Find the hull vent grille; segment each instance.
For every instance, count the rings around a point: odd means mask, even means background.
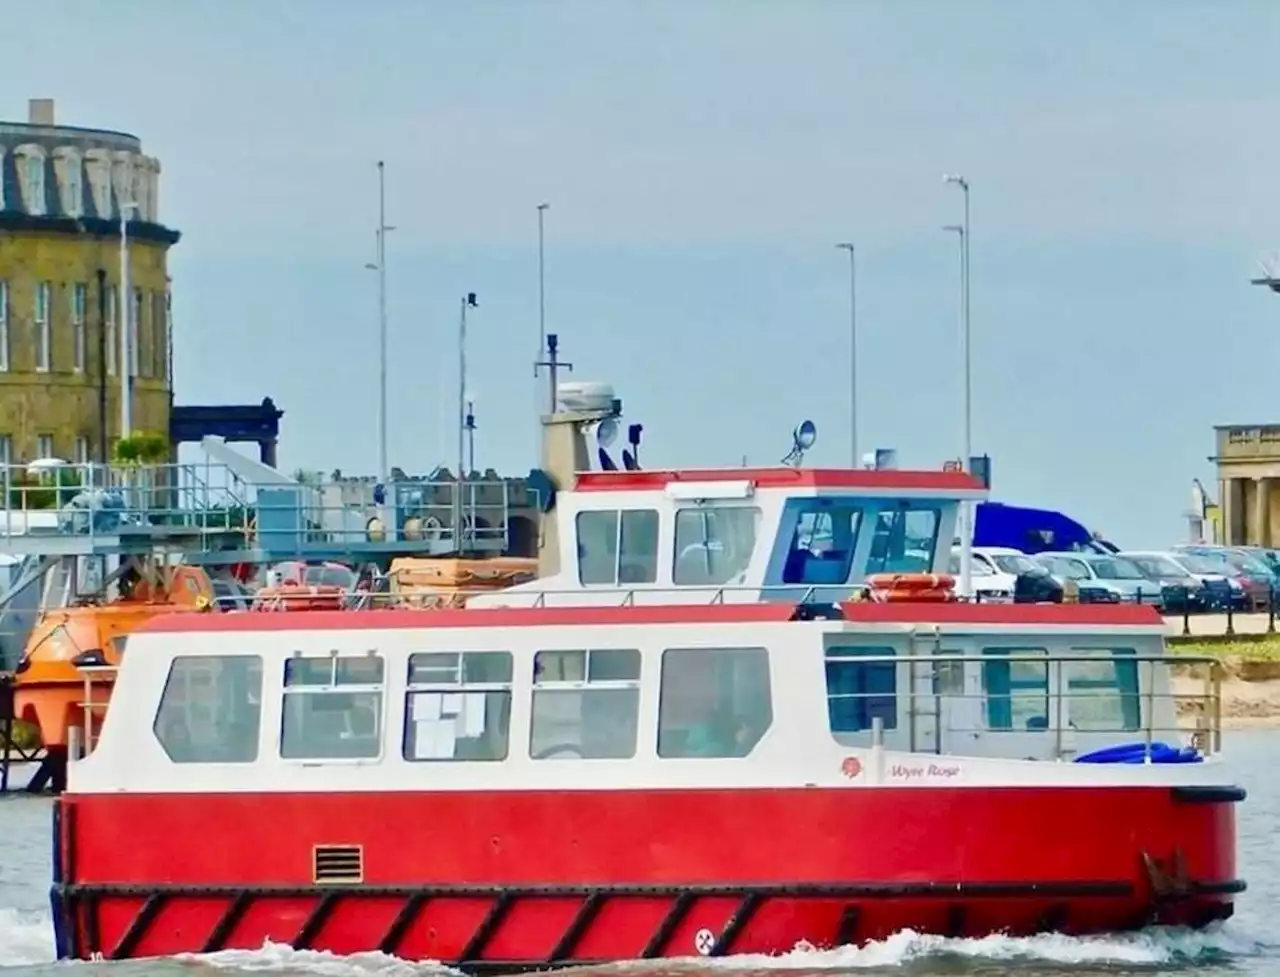
[[[313,847],[313,877],[316,884],[329,883],[359,884],[363,882],[363,847],[354,845],[321,846]]]

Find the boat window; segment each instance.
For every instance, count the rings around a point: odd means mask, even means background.
[[[745,572],[749,564],[755,544],[760,512],[759,508],[746,506],[704,506],[682,509],[676,512],[673,580],[676,585],[713,586],[728,583]]]
[[[782,575],[784,584],[836,585],[845,583],[848,577],[860,526],[861,508],[844,506],[831,508],[819,508],[799,513]]]
[[[899,508],[881,510],[878,515],[866,570],[867,574],[909,572],[928,572],[932,570],[940,521],[940,511],[934,508]]]
[[[726,758],[747,756],[772,724],[771,690],[767,649],[755,648],[670,649],[663,653],[657,747],[660,758]]]
[[[196,656],[175,658],[171,664],[153,727],[154,733],[165,752],[174,763],[252,763],[258,757],[261,708],[262,665],[261,656]]]
[[[593,649],[589,650],[545,650],[535,655],[530,752],[532,759],[603,758],[625,759],[635,756],[639,706],[640,652],[635,649]]]
[[[842,735],[871,730],[873,719],[880,718],[886,731],[897,727],[896,670],[895,648],[884,646],[846,645],[826,648],[826,675],[828,710],[830,730],[839,742]]]
[[[508,751],[513,668],[512,655],[504,650],[478,652],[437,652],[410,655],[408,667],[403,756],[408,760],[500,761],[506,758]]]
[[[285,663],[280,754],[284,759],[365,759],[378,757],[381,752],[381,721],[384,674],[384,659],[371,654],[362,656],[341,656],[291,657]]]
[[[659,517],[656,510],[610,510],[579,513],[576,521],[579,575],[582,585],[653,583],[657,577],[657,553],[659,529]]]
[[[983,689],[986,699],[987,727],[993,730],[1043,730],[1048,728],[1048,666],[1046,649],[1040,648],[989,647],[983,649],[984,660],[982,672]],[[1045,661],[1011,660],[998,660],[1009,656],[1031,656],[1044,657]]]
[[[1063,662],[1067,681],[1068,710],[1071,724],[1079,730],[1117,732],[1141,729],[1141,713],[1137,663],[1134,648],[1110,649],[1110,658],[1104,650],[1096,660]],[[1097,650],[1073,649],[1072,654],[1086,654]]]

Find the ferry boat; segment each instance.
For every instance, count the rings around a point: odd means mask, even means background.
[[[341,953],[375,950],[483,973],[638,959],[781,952],[878,940],[904,928],[956,936],[1124,930],[1158,922],[1199,927],[1230,916],[1238,892],[1234,805],[1245,798],[1222,761],[1216,684],[1186,703],[1200,715],[1193,745],[1182,747],[1160,615],[1138,605],[983,604],[956,599],[944,576],[958,506],[985,493],[965,472],[762,469],[581,472],[546,510],[544,581],[470,600],[465,608],[163,615],[132,633],[97,742],[72,750],[67,789],[55,802],[53,907],[59,958],[128,958],[262,946],[266,940]]]

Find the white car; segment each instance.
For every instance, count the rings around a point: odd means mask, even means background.
[[[1035,572],[1041,568],[1028,556],[1016,549],[1001,547],[976,547],[972,549],[971,582],[974,593],[982,599],[1013,599],[1018,574],[1028,572]],[[958,577],[960,571],[960,548],[953,548],[950,559],[950,572]]]

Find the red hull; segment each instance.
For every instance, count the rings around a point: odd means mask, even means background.
[[[380,949],[408,958],[460,963],[470,968],[696,955],[701,929],[719,939],[712,952],[784,952],[802,940],[820,947],[882,938],[903,928],[967,936],[1052,930],[1091,932],[1134,928],[1152,921],[1198,925],[1230,915],[1236,868],[1233,793],[1229,788],[880,788],[698,791],[64,796],[60,801],[58,902],[60,955],[138,957],[238,947],[259,949],[265,940],[347,953]],[[362,845],[363,877],[357,885],[314,885],[313,845]]]

